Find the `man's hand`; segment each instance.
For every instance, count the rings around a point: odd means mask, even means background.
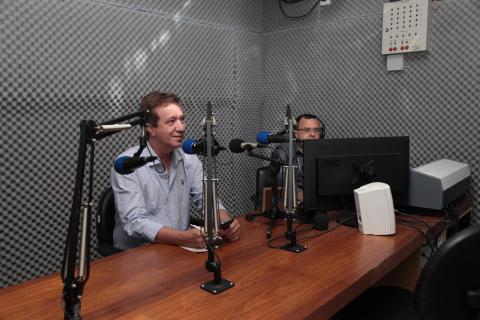
[[[232,223],[225,229],[224,230],[220,230],[220,234],[222,238],[228,241],[235,241],[239,239],[240,237],[240,224],[238,220],[234,219]],[[221,222],[224,222],[229,220],[232,219],[228,213],[224,210],[220,210],[220,216]]]
[[[191,228],[184,231],[183,239],[180,243],[180,245],[188,247],[197,248],[204,248],[206,247],[204,238],[202,237],[200,229],[195,228]]]
[[[205,242],[201,234],[200,229],[194,228],[190,228],[184,231],[176,230],[172,228],[166,227],[162,227],[158,232],[156,236],[155,242],[167,244],[172,244],[189,247],[196,248],[206,248]]]
[[[220,231],[222,238],[223,238],[228,241],[235,241],[239,239],[240,237],[240,224],[237,219],[234,219],[234,220],[229,226],[227,229],[223,230]]]

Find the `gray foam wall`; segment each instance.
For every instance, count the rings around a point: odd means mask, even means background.
[[[356,1],[334,0],[331,6],[317,7],[309,17],[300,21],[288,21],[281,15],[276,0],[114,1],[0,0],[0,123],[2,142],[2,156],[0,192],[0,288],[60,270],[73,192],[79,133],[78,126],[81,119],[106,120],[136,111],[140,97],[153,89],[175,91],[183,98],[187,119],[187,137],[197,137],[201,134],[200,121],[204,115],[206,101],[212,101],[218,122],[217,137],[223,146],[233,137],[251,141],[259,129],[280,130],[285,104],[291,103],[295,114],[307,111],[319,113],[327,125],[327,137],[394,135],[411,135],[412,166],[444,157],[472,164],[474,195],[478,190],[478,120],[479,64],[476,60],[480,27],[474,18],[480,13],[479,4],[472,0],[443,0],[433,19],[432,49],[429,53],[411,54],[406,57],[406,70],[400,73],[386,73],[385,58],[380,55],[382,1],[362,0]],[[231,212],[238,215],[253,209],[250,199],[254,186],[254,170],[262,163],[257,160],[224,152],[217,159],[220,197]],[[139,130],[131,130],[95,143],[95,164],[94,201],[109,184],[109,172],[113,160],[118,153],[137,142]],[[288,7],[295,15],[304,12],[314,1]]]
[[[415,167],[437,159],[446,158],[470,164],[473,178],[471,190],[474,197],[474,213],[479,212],[478,198],[480,174],[479,134],[480,63],[478,57],[480,26],[477,18],[480,13],[480,2],[471,0],[437,1],[440,6],[433,14],[431,51],[405,55],[405,71],[390,73],[386,71],[386,59],[381,53],[382,14],[384,0],[362,0],[356,1],[332,0],[333,5],[316,8],[310,16],[300,21],[286,20],[280,12],[277,1],[265,1],[264,35],[265,51],[265,76],[264,127],[275,131],[280,128],[286,104],[291,104],[295,115],[307,112],[318,114],[326,124],[328,138],[409,135],[410,139],[411,166]],[[300,4],[285,5],[285,9],[292,15],[298,15],[307,11],[315,1],[306,0]],[[478,223],[478,214],[473,217]]]
[[[224,2],[216,0],[183,1],[100,1],[0,0],[0,59],[1,63],[0,84],[0,125],[2,132],[2,165],[0,237],[0,286],[6,286],[59,270],[62,258],[73,193],[79,135],[79,123],[83,118],[99,122],[137,111],[141,96],[155,89],[174,91],[183,99],[187,120],[187,137],[201,137],[200,123],[205,114],[207,100],[212,102],[218,124],[216,131],[218,140],[225,146],[231,138],[249,135],[260,127],[263,72],[263,3],[257,0]],[[244,161],[237,166],[239,156],[224,152],[217,159],[219,195],[230,212],[237,215],[254,209],[250,199],[256,162]],[[138,141],[139,128],[101,140],[95,144],[95,166],[94,197],[95,203],[102,191],[109,186],[110,167],[116,155]],[[93,250],[93,259],[99,256]],[[97,241],[93,237],[93,249]]]

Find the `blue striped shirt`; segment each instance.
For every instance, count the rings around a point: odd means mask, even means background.
[[[137,169],[131,174],[123,175],[119,174],[112,168],[111,181],[114,193],[116,210],[114,235],[113,233],[114,246],[120,249],[126,250],[146,243],[153,242],[159,230],[164,226],[180,230],[188,230],[190,219],[189,209],[190,205],[189,196],[191,196],[194,204],[199,211],[202,207],[202,197],[203,173],[202,164],[196,155],[185,154],[181,149],[175,149],[172,154],[172,161],[169,170],[165,170],[159,159]],[[132,156],[140,148],[136,146],[125,151],[120,156]],[[150,151],[146,147],[140,156],[145,157],[150,156]],[[149,144],[151,155],[157,156],[154,151]],[[224,208],[220,203],[220,208]]]

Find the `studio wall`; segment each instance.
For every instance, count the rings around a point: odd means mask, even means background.
[[[330,6],[318,6],[306,18],[299,20],[287,20],[279,9],[278,1],[265,1],[264,35],[265,69],[264,127],[273,131],[279,130],[282,122],[286,104],[290,104],[295,115],[306,112],[318,114],[326,125],[327,138],[389,136],[410,135],[410,165],[414,167],[439,159],[445,158],[470,164],[472,175],[471,193],[474,199],[474,222],[479,223],[480,135],[478,128],[480,121],[480,64],[477,53],[480,46],[480,25],[476,23],[480,8],[480,4],[474,0],[433,1],[431,51],[406,54],[404,71],[386,72],[386,60],[381,51],[383,0],[361,0],[357,1],[333,0]],[[316,1],[307,0],[297,4],[284,4],[285,11],[291,15],[300,15],[308,11]]]
[[[0,0],[0,129],[3,149],[0,190],[0,287],[5,287],[60,270],[72,200],[78,152],[79,123],[83,119],[99,122],[135,112],[143,95],[155,89],[175,92],[183,99],[187,120],[187,137],[199,138],[202,132],[200,125],[208,101],[212,102],[218,123],[216,135],[221,145],[226,146],[231,138],[253,141],[258,130],[281,130],[286,105],[290,104],[297,115],[304,112],[317,113],[326,124],[327,138],[409,135],[411,140],[411,166],[417,166],[443,157],[471,164],[473,182],[471,190],[475,202],[474,213],[478,212],[480,134],[476,128],[479,122],[480,62],[476,59],[480,29],[475,19],[480,13],[480,4],[472,0],[442,0],[433,15],[432,46],[429,52],[409,54],[405,57],[405,71],[390,73],[386,71],[386,60],[381,54],[381,37],[383,0],[333,0],[331,5],[317,8],[303,20],[288,20],[280,12],[277,0],[184,0],[180,1],[110,0]],[[231,213],[238,215],[251,211],[255,169],[264,163],[246,156],[223,151],[217,158],[220,198]],[[94,190],[94,213],[100,193],[109,186],[110,169],[115,156],[128,147],[138,143],[139,129],[135,128],[95,143]],[[301,14],[309,10],[316,0],[307,0],[299,4],[286,5],[284,9],[293,14]],[[92,259],[98,259],[94,227],[92,237]]]
[[[79,136],[79,122],[84,119],[100,122],[138,111],[140,97],[153,90],[175,91],[183,100],[187,121],[186,137],[201,138],[202,131],[200,124],[206,113],[206,102],[212,102],[217,121],[216,135],[221,145],[227,146],[230,139],[254,133],[261,125],[263,66],[263,3],[259,1],[230,1],[228,5],[219,0],[185,1],[102,1],[0,0],[0,88],[0,123],[3,149],[2,165],[0,237],[0,288],[60,270],[73,194]],[[253,161],[238,161],[238,156],[225,151],[217,157],[220,198],[231,213],[238,215],[254,209],[250,199],[257,163]],[[97,200],[103,190],[109,186],[110,169],[117,154],[138,143],[140,132],[138,127],[95,143],[94,190],[94,214]],[[92,259],[98,258],[94,226],[92,240]]]

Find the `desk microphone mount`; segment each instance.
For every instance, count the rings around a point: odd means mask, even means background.
[[[82,120],[80,124],[80,135],[74,192],[64,255],[62,263],[61,276],[64,284],[63,289],[64,319],[81,319],[80,311],[81,307],[81,300],[83,293],[84,287],[89,277],[90,269],[90,244],[91,222],[91,211],[93,202],[94,142],[119,132],[137,125],[144,125],[147,111],[141,111],[136,113],[131,114],[99,124],[91,120]],[[90,145],[88,187],[88,193],[86,202],[82,202],[83,185],[87,153],[87,145]],[[133,119],[133,121],[126,123],[122,122]],[[80,226],[80,217],[81,219],[81,229]],[[78,259],[78,269],[77,266],[77,257]],[[80,237],[80,245],[78,242]]]
[[[206,232],[206,243],[208,251],[208,259],[205,264],[207,271],[214,273],[214,279],[201,285],[201,289],[213,294],[218,294],[233,287],[235,283],[221,278],[221,266],[219,262],[215,260],[214,248],[220,239],[219,234],[220,221],[218,205],[218,200],[216,192],[216,183],[218,180],[215,176],[214,172],[213,159],[214,155],[213,151],[214,143],[214,137],[213,128],[216,124],[214,116],[212,112],[211,102],[207,102],[207,115],[202,124],[204,128],[206,147],[205,168],[203,186],[203,202],[204,224],[204,232]]]
[[[285,237],[291,242],[281,246],[281,249],[296,253],[300,253],[306,249],[306,246],[298,245],[296,241],[296,232],[292,226],[297,207],[296,192],[296,174],[297,166],[293,166],[293,156],[294,152],[293,148],[294,140],[293,133],[295,120],[292,115],[290,105],[287,105],[285,121],[286,130],[288,133],[288,165],[283,167],[283,199],[286,210],[287,231],[285,233]]]

